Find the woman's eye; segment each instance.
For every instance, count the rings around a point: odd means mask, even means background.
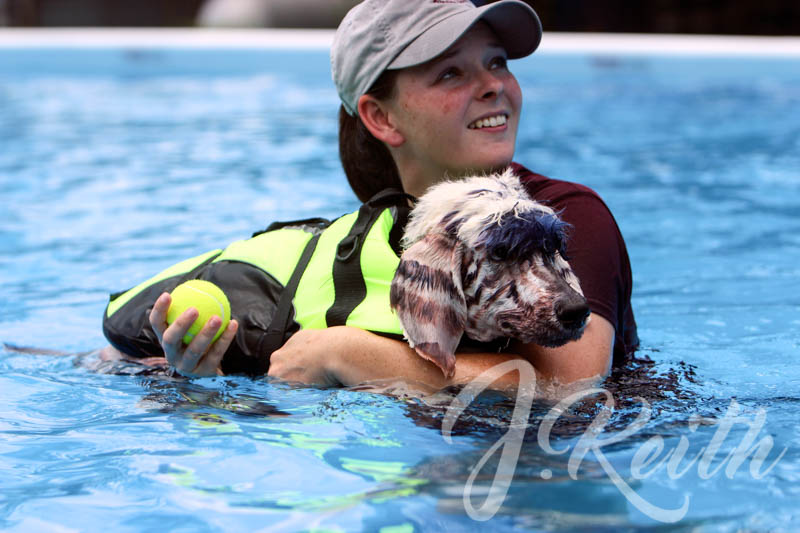
[[[502,56],[497,56],[491,60],[490,65],[491,68],[496,69],[498,68],[503,69],[507,68],[507,61],[506,57]]]
[[[439,75],[438,80],[441,81],[449,79],[456,77],[459,73],[458,69],[457,69],[453,67],[449,68],[444,71]]]

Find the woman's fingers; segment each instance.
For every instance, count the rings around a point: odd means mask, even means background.
[[[167,362],[172,366],[178,369],[182,368],[182,364],[184,345],[183,338],[186,334],[198,316],[199,312],[195,308],[190,308],[185,311],[171,324],[163,331],[161,343]]]
[[[206,323],[196,336],[192,340],[186,348],[183,355],[180,368],[176,368],[186,375],[197,375],[196,370],[202,357],[208,350],[214,336],[218,330],[221,324],[221,318],[217,316],[212,316]]]
[[[181,358],[174,366],[182,375],[194,377],[221,375],[221,360],[234,338],[239,325],[235,320],[231,321],[219,339],[212,341],[221,324],[221,319],[213,315],[185,349]]]
[[[199,315],[198,309],[191,307],[178,316],[171,324],[167,324],[166,319],[171,300],[169,293],[162,293],[155,302],[149,316],[149,321],[161,344],[168,364],[184,376],[206,376],[221,375],[221,360],[234,338],[239,324],[233,319],[216,343],[212,341],[221,324],[221,319],[217,316],[212,316],[188,345],[184,344],[183,339]]]
[[[238,329],[238,322],[235,320],[231,320],[226,329],[217,341],[211,345],[210,349],[202,359],[196,370],[201,375],[222,375],[221,364],[222,359],[228,348],[235,338],[236,332]]]
[[[166,322],[167,312],[171,303],[171,295],[166,292],[160,295],[156,301],[149,315],[149,321],[155,332],[160,342],[164,332],[167,328],[168,324]]]
[[[191,307],[185,311],[171,324],[163,331],[162,345],[169,345],[180,346],[183,338],[199,315],[198,309]]]

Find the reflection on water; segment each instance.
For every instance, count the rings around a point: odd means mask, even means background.
[[[131,487],[173,487],[193,503],[176,505],[183,514],[196,505],[212,504],[228,513],[241,509],[319,516],[338,521],[345,513],[359,528],[391,524],[426,529],[426,520],[408,520],[407,510],[417,501],[432,501],[449,522],[469,529],[476,526],[464,513],[464,493],[471,474],[492,445],[501,440],[509,427],[514,401],[503,393],[486,391],[471,402],[454,426],[452,444],[443,444],[441,423],[460,388],[432,392],[395,385],[400,395],[353,390],[325,390],[238,378],[189,380],[156,374],[137,376],[125,366],[121,375],[104,375],[108,368],[90,366],[91,354],[71,357],[3,352],[3,381],[13,383],[7,401],[3,468],[28,464],[28,481],[16,484],[9,497],[23,506],[34,489],[44,498],[109,489],[113,480],[96,477],[95,472],[117,472],[111,479],[143,476]],[[590,395],[573,404],[553,425],[547,441],[563,454],[547,453],[537,442],[541,425],[554,402],[534,401],[512,484],[492,521],[500,530],[533,529],[614,528],[630,526],[632,506],[609,478],[607,470],[590,452],[573,472],[569,464],[574,447],[605,408],[602,396]],[[644,442],[658,435],[669,451],[683,435],[691,438],[686,458],[699,453],[711,443],[717,423],[728,407],[726,401],[708,397],[692,365],[681,363],[672,368],[639,355],[601,384],[614,397],[614,409],[599,438],[608,439],[630,427],[645,401],[652,407],[652,418],[638,433],[601,449],[616,471],[637,491],[664,508],[679,508],[684,492],[663,472],[642,480],[632,478],[631,461]],[[741,514],[731,514],[719,500],[701,508],[702,495],[692,495],[695,499],[682,527],[732,523],[756,510],[741,497]],[[500,454],[493,454],[475,477],[469,494],[472,507],[479,508],[490,493]],[[35,393],[41,407],[27,424],[20,415],[31,397],[20,394],[19,373],[36,376]],[[701,480],[695,471],[677,479],[680,486],[704,487],[704,494],[726,491],[724,474]],[[744,430],[739,428],[726,440],[714,466],[723,464],[725,455],[741,441]],[[55,470],[72,482],[41,491]],[[70,452],[53,453],[65,434],[72,434]],[[351,512],[362,507],[381,509],[380,518]],[[688,425],[699,413],[704,423],[691,432]],[[797,453],[784,457],[793,473]],[[735,479],[747,485],[746,465]],[[86,392],[79,399],[69,392],[76,387]],[[774,398],[771,405],[785,406],[788,399]],[[70,474],[60,465],[71,456]],[[752,407],[759,402],[742,398],[741,403]],[[750,480],[749,493],[762,486]],[[288,527],[283,519],[271,523]],[[79,401],[81,410],[70,407]]]
[[[15,530],[320,530],[419,531],[618,530],[711,531],[798,529],[800,488],[798,328],[800,169],[800,71],[792,61],[625,58],[543,55],[510,64],[522,84],[525,101],[516,159],[536,171],[595,187],[613,211],[629,246],[634,274],[634,303],[643,349],[601,384],[615,402],[610,412],[601,394],[583,398],[558,417],[549,434],[550,452],[537,439],[553,403],[534,401],[508,493],[488,524],[471,520],[464,509],[464,490],[476,466],[507,432],[515,402],[500,393],[483,393],[460,415],[448,444],[440,432],[447,407],[460,390],[428,391],[413,384],[387,383],[344,390],[318,389],[236,377],[190,380],[163,376],[163,369],[104,365],[89,353],[104,345],[99,321],[108,296],[177,261],[243,238],[273,221],[316,215],[332,218],[357,207],[338,165],[335,141],[337,98],[328,78],[325,55],[250,52],[215,56],[204,76],[195,56],[176,59],[166,52],[104,71],[113,53],[99,52],[80,63],[78,51],[11,55],[20,68],[0,68],[0,295],[0,342],[85,355],[60,357],[0,347],[0,528]],[[644,410],[644,399],[652,411],[645,426],[600,450],[608,463],[588,452],[572,472],[569,458],[594,421],[610,415],[597,439],[623,436]],[[608,466],[644,500],[665,509],[677,509],[688,496],[688,513],[677,525],[662,525],[636,508],[613,481]],[[682,476],[650,464],[642,477],[633,460],[660,438],[663,446],[659,460],[683,445]],[[477,508],[489,493],[500,456],[494,455],[475,476],[470,502]],[[760,438],[774,439],[769,461],[788,450],[762,479],[749,471]],[[740,468],[728,470],[759,412],[765,423]],[[707,471],[688,460],[719,444]],[[726,437],[714,442],[735,401],[739,411]]]

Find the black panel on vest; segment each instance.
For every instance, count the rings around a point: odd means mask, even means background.
[[[326,313],[326,323],[328,327],[344,325],[349,315],[366,297],[366,286],[362,273],[360,263],[361,249],[366,235],[380,212],[364,204],[359,210],[356,220],[347,236],[338,245],[332,271],[335,298],[333,303]]]
[[[401,191],[394,189],[386,189],[376,194],[360,208],[356,220],[347,236],[341,240],[338,246],[332,273],[334,284],[335,298],[333,304],[326,313],[326,323],[328,327],[345,325],[348,316],[366,298],[366,287],[361,269],[360,258],[365,238],[378,218],[386,207],[396,206],[405,207],[412,197]]]

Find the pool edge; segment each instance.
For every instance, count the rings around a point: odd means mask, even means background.
[[[279,29],[240,29],[108,28],[2,28],[0,32],[0,49],[41,48],[63,47],[68,48],[161,48],[286,49],[329,49],[333,36],[333,30]],[[566,33],[546,32],[538,53],[550,54],[567,53],[579,53],[648,55],[761,56],[800,58],[800,37],[693,35],[660,34]]]

